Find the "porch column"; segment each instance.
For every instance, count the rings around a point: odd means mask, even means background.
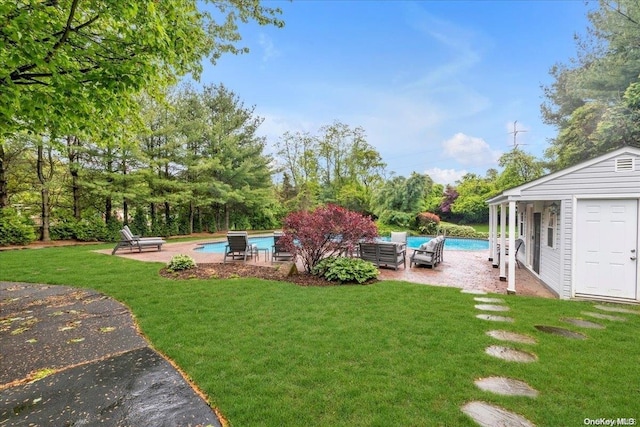
[[[500,252],[499,259],[500,277],[500,281],[506,281],[506,267],[505,269],[506,260],[506,204],[501,202],[500,207]]]
[[[509,248],[510,248],[508,256],[508,281],[507,294],[516,294],[515,283],[515,269],[516,265],[515,256],[516,252],[515,247],[516,221],[516,205],[515,201],[509,201]]]
[[[494,234],[493,221],[494,211],[494,207],[493,205],[489,205],[489,233],[488,237],[489,245],[489,255],[488,259],[489,261],[493,261],[494,247],[495,241]]]
[[[498,208],[496,204],[492,206],[493,211],[492,224],[492,241],[493,245],[491,250],[491,254],[493,266],[493,268],[498,268],[498,253],[497,249],[498,243],[498,217],[497,212],[498,214]]]

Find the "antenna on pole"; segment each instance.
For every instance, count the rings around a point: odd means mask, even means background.
[[[517,149],[519,144],[517,142],[517,134],[519,133],[528,132],[525,130],[518,130],[517,127],[517,120],[515,120],[513,124],[513,131],[508,133],[513,135],[513,148],[514,150]],[[527,145],[525,144],[520,144],[523,145]]]

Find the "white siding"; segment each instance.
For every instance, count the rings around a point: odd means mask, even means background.
[[[522,198],[546,200],[560,199],[567,196],[586,194],[620,195],[640,192],[640,158],[636,156],[635,171],[615,172],[615,157],[595,164],[591,166],[523,190],[521,194]],[[633,156],[623,155],[619,158],[627,158]]]
[[[573,199],[564,199],[562,206],[562,223],[560,228],[562,248],[561,270],[560,272],[561,288],[559,294],[561,298],[570,298],[572,295],[571,289],[572,283],[572,241],[573,233],[572,231],[574,219],[574,212]]]
[[[556,226],[554,238],[556,242],[555,248],[549,247],[547,240],[547,229],[549,221],[549,212],[546,208],[542,213],[540,265],[540,277],[552,290],[561,295],[561,261],[560,252],[561,243],[560,239],[561,237],[560,226]]]
[[[574,196],[588,195],[592,196],[623,197],[631,195],[636,198],[640,193],[640,157],[629,154],[624,154],[617,157],[605,160],[556,178],[522,190],[520,197],[524,200],[551,201],[561,201],[561,211],[557,233],[557,245],[555,249],[549,248],[546,241],[546,225],[548,221],[548,211],[542,210],[542,227],[540,265],[540,278],[562,298],[572,298],[572,238],[575,207],[573,204]],[[635,157],[635,169],[631,171],[615,172],[616,158]]]

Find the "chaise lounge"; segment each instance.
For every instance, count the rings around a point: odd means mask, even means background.
[[[129,230],[127,226],[126,228],[120,230],[121,239],[116,245],[112,251],[113,256],[119,248],[129,248],[131,252],[134,248],[138,248],[138,252],[142,252],[142,249],[147,248],[157,248],[158,251],[161,251],[162,245],[167,242],[159,237],[148,237],[146,238],[134,237]]]
[[[255,254],[257,257],[258,250],[257,245],[250,244],[248,240],[248,235],[247,231],[229,231],[227,234],[227,241],[228,243],[225,248],[223,263],[226,263],[228,256],[232,260],[241,259],[245,262],[248,258],[252,258]]]

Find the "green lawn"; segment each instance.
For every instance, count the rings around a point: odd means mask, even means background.
[[[603,330],[582,329],[560,322],[560,317],[581,317],[581,311],[594,311],[591,303],[504,296],[517,323],[506,325],[475,319],[474,298],[456,289],[387,281],[368,286],[300,287],[287,283],[243,279],[171,281],[157,275],[161,264],[144,263],[89,252],[96,247],[70,247],[0,252],[0,280],[71,285],[99,290],[129,305],[141,327],[154,346],[176,362],[208,396],[233,426],[454,426],[475,425],[458,408],[472,399],[492,402],[524,416],[537,425],[583,425],[583,419],[637,417],[640,374],[638,367],[640,315],[626,315],[628,322],[599,321],[608,327]],[[528,364],[508,363],[484,354],[484,349],[491,344],[504,344],[485,335],[486,330],[502,328],[536,337],[537,345],[515,344],[508,345],[537,354],[539,361]],[[523,380],[541,393],[537,399],[499,396],[476,389],[473,380],[494,374]],[[589,339],[578,341],[541,333],[533,327],[537,324],[562,326],[585,333]]]

